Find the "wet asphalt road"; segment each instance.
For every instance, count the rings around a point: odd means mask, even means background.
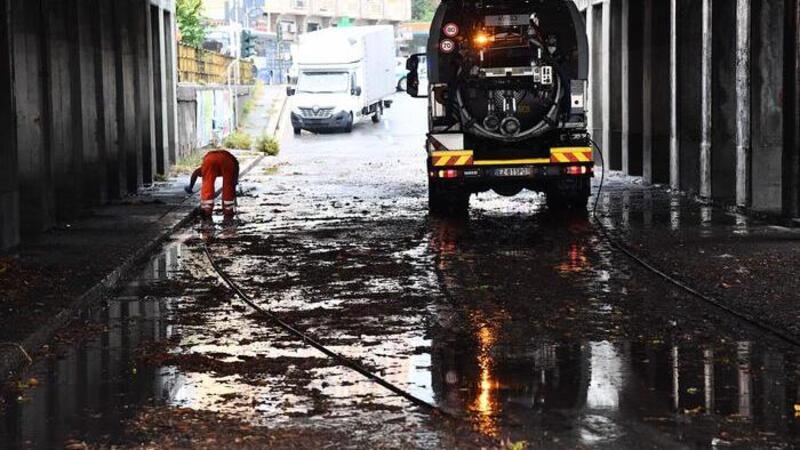
[[[361,124],[350,134],[286,135],[278,165],[258,167],[245,178],[237,223],[197,224],[171,241],[118,296],[85,317],[94,333],[64,332],[55,353],[27,371],[41,384],[7,398],[0,425],[0,445],[49,448],[74,439],[96,444],[135,444],[141,436],[130,429],[145,408],[186,408],[219,412],[252,425],[297,431],[274,447],[405,448],[469,448],[497,445],[499,441],[526,442],[530,448],[791,448],[797,446],[798,352],[786,344],[691,298],[613,250],[585,215],[548,212],[542,197],[530,192],[510,199],[486,193],[474,198],[468,219],[431,218],[427,214],[424,158],[425,102],[399,97],[380,125]],[[666,230],[692,228],[666,193],[620,179],[611,179],[599,213],[609,227],[628,236],[671,236]],[[217,261],[251,297],[335,350],[356,360],[417,396],[463,417],[448,421],[413,406],[259,318],[224,288],[200,250],[206,242]],[[742,226],[708,223],[704,232],[724,234],[740,232]]]

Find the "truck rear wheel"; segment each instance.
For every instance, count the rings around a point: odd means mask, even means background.
[[[441,185],[437,180],[429,179],[428,193],[430,213],[434,215],[464,215],[468,212],[469,206],[470,193],[456,187],[446,187]]]
[[[300,135],[301,133],[301,128],[293,128],[293,131],[294,135]]]

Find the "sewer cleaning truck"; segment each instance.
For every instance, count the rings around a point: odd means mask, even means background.
[[[428,97],[428,132],[426,142],[430,208],[432,212],[466,211],[471,194],[492,190],[500,195],[513,196],[525,189],[546,193],[548,208],[587,208],[594,168],[593,152],[586,126],[585,98],[589,64],[588,45],[583,18],[572,0],[442,0],[432,21],[426,54],[411,55],[407,61],[407,93],[414,97]],[[427,65],[427,92],[420,92],[419,73],[423,56]]]
[[[385,108],[391,105],[390,97],[396,89],[394,31],[390,25],[374,26],[329,28],[301,35],[295,61],[298,69],[297,86],[287,88],[287,94],[294,97],[291,102],[291,122],[295,134],[299,135],[303,129],[311,131],[338,130],[350,132],[355,124],[370,117],[373,123],[379,123]]]

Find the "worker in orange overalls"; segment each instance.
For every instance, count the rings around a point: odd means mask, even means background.
[[[223,177],[222,202],[223,213],[227,217],[233,217],[236,203],[236,189],[239,179],[239,163],[235,156],[225,150],[214,150],[207,153],[204,157],[201,167],[195,170],[191,177],[190,183],[185,189],[187,193],[191,194],[198,177],[202,177],[201,200],[201,210],[205,216],[209,217],[213,214],[215,194],[215,182],[217,177]]]

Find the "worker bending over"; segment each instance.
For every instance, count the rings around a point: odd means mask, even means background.
[[[236,204],[236,189],[239,179],[239,162],[232,154],[225,150],[214,150],[207,153],[204,157],[201,167],[195,170],[191,177],[190,183],[186,188],[186,193],[191,194],[198,177],[202,177],[201,200],[201,210],[205,216],[209,217],[213,214],[215,194],[215,182],[217,177],[223,177],[222,202],[223,213],[227,217],[234,216],[234,208]]]

